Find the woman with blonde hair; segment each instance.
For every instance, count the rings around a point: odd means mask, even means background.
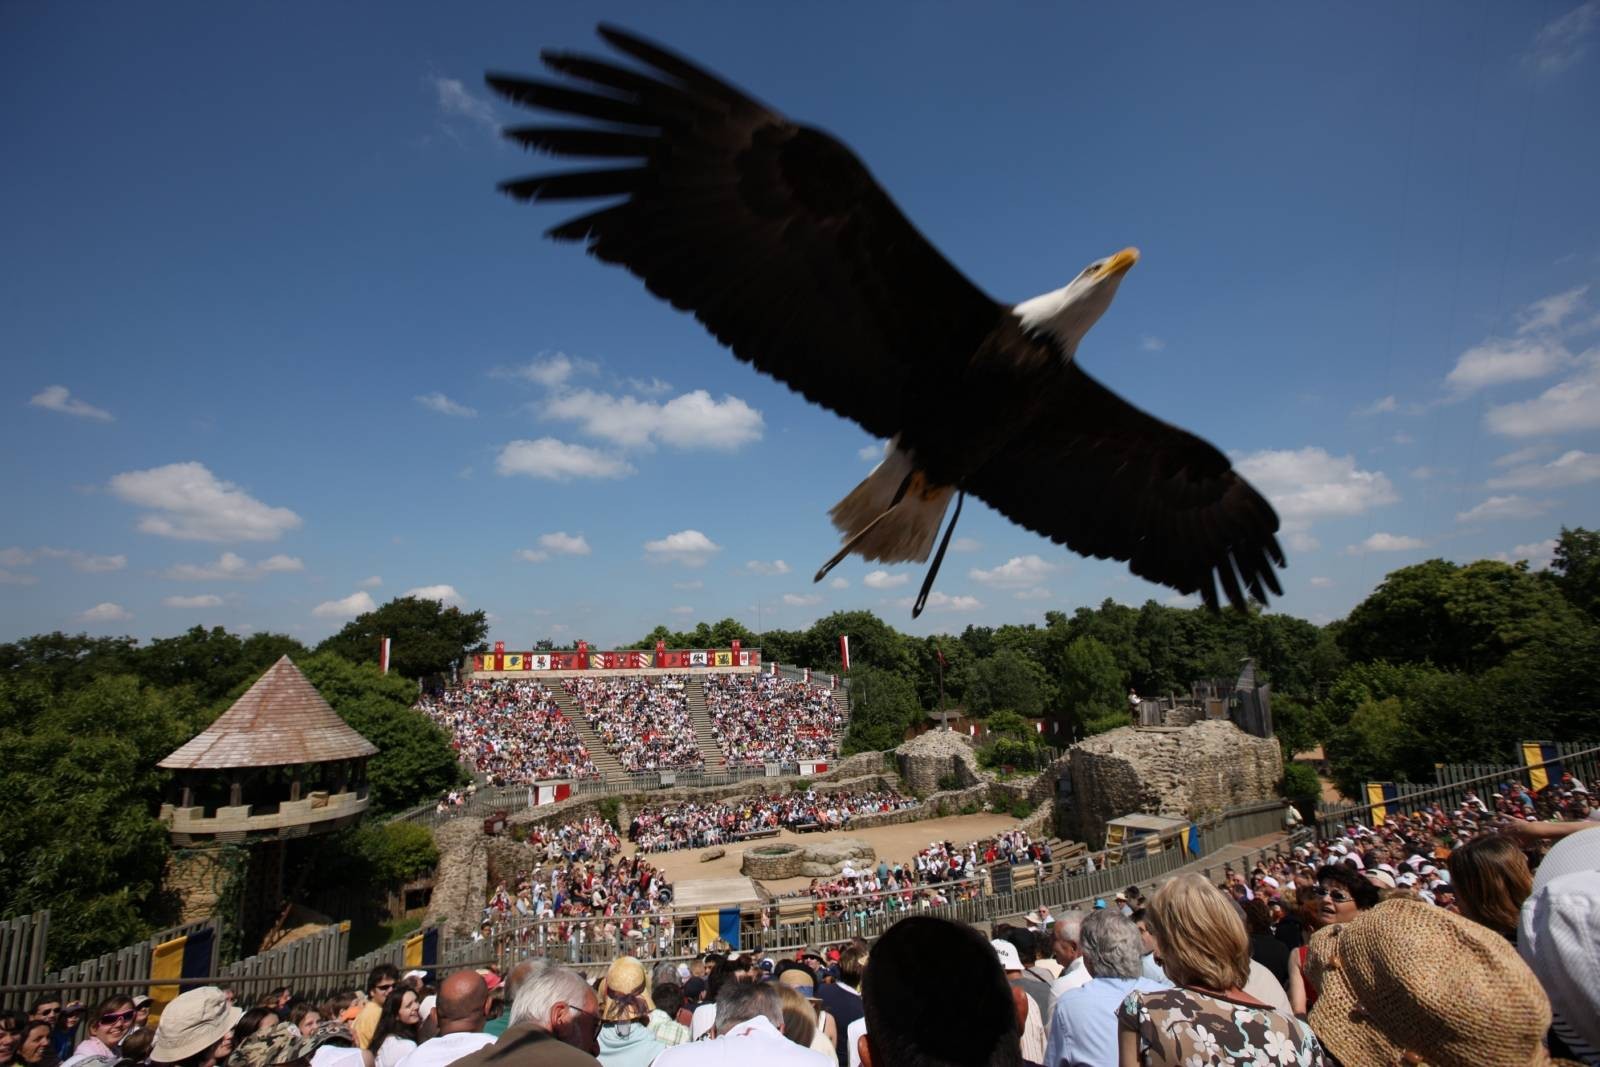
[[[1533,890],[1533,875],[1521,847],[1508,837],[1497,835],[1474,837],[1454,850],[1448,860],[1452,886],[1456,889],[1459,911],[1463,916],[1498,933],[1515,945],[1521,906]]]
[[[1300,1067],[1321,1067],[1324,1061],[1320,1045],[1304,1022],[1255,1000],[1242,990],[1250,974],[1249,941],[1244,921],[1233,902],[1199,874],[1184,874],[1163,883],[1147,904],[1145,920],[1157,946],[1156,954],[1175,989],[1130,994],[1118,1010],[1120,1067],[1172,1067],[1193,1062],[1221,1065],[1296,1064]]]
[[[648,1028],[653,1007],[650,997],[647,970],[636,957],[622,956],[614,960],[597,988],[601,1022],[598,1059],[606,1067],[647,1067],[668,1045],[655,1037]]]
[[[791,1041],[803,1047],[811,1048],[817,1032],[817,1017],[815,1009],[807,998],[791,985],[779,983],[776,987],[781,999],[783,1011],[783,1035]]]

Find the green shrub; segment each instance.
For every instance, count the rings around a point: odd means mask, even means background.
[[[1019,819],[1025,818],[1031,814],[1033,809],[1031,804],[1024,797],[1013,797],[1006,802],[1005,809],[1012,817]]]
[[[950,791],[962,788],[960,776],[953,772],[939,776],[937,788],[941,791]]]
[[[598,810],[601,817],[619,829],[622,829],[619,822],[621,803],[620,799],[616,797],[604,797],[598,803]]]
[[[357,834],[357,846],[370,871],[374,883],[389,885],[401,884],[423,875],[437,866],[439,854],[430,829],[417,823],[401,821],[390,823],[364,825]]]
[[[793,782],[791,792],[804,792],[812,787],[812,783],[809,779],[803,778],[798,778]]]
[[[971,815],[978,814],[980,810],[979,805],[973,802],[967,802],[961,806],[959,810],[961,815]]]
[[[1283,795],[1291,800],[1314,799],[1321,795],[1321,782],[1313,769],[1305,764],[1292,762],[1285,765],[1281,787]]]

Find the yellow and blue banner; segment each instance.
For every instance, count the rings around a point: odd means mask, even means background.
[[[1202,852],[1200,826],[1196,823],[1191,823],[1186,834],[1180,838],[1180,843],[1185,856],[1193,858],[1198,857]]]
[[[433,927],[413,935],[406,940],[403,951],[403,967],[410,969],[428,969],[437,964],[438,928]]]
[[[740,908],[735,906],[703,911],[697,914],[699,948],[701,952],[709,951],[714,942],[719,940],[725,942],[730,949],[737,950],[740,946]]]
[[[1524,764],[1528,769],[1530,788],[1535,793],[1560,780],[1564,772],[1559,750],[1555,744],[1547,742],[1523,742],[1522,749]]]
[[[208,925],[185,936],[161,943],[152,949],[150,968],[151,983],[147,991],[151,999],[151,1019],[158,1019],[162,1009],[183,991],[197,987],[210,976],[216,927]]]
[[[1387,806],[1398,799],[1398,792],[1394,782],[1367,782],[1366,787],[1367,802],[1371,807],[1370,821],[1374,827],[1384,826],[1387,816]]]

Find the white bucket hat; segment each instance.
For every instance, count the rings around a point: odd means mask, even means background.
[[[150,1056],[156,1063],[175,1063],[199,1053],[222,1039],[237,1023],[244,1013],[243,1009],[230,1005],[222,990],[214,986],[204,986],[181,994],[168,1004],[160,1018]]]

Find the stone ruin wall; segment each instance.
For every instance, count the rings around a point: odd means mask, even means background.
[[[1145,813],[1190,818],[1227,808],[1275,799],[1283,774],[1281,750],[1276,740],[1248,735],[1226,720],[1203,720],[1183,728],[1120,728],[1082,741],[1069,752],[1073,798],[1069,824],[1075,836],[1096,848],[1103,841],[1107,821],[1130,813]]]

